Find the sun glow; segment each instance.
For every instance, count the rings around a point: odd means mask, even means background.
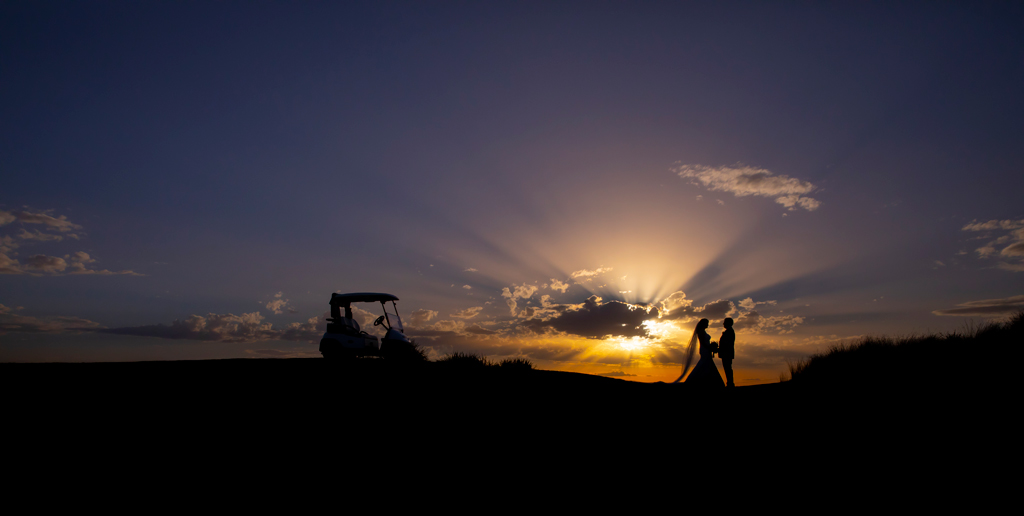
[[[643,322],[642,325],[647,331],[652,338],[661,339],[671,338],[680,334],[681,330],[675,321],[665,321],[657,319],[651,319]]]
[[[617,337],[610,340],[620,348],[620,349],[628,351],[639,351],[646,348],[651,344],[651,340],[644,337],[635,336],[630,338],[622,337]]]

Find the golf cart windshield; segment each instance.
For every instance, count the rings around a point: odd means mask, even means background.
[[[394,301],[387,303],[381,303],[384,305],[385,311],[390,327],[404,333],[404,328],[400,317],[397,311],[397,306]]]

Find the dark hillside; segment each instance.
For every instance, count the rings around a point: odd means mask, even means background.
[[[944,335],[900,337],[869,337],[851,345],[833,347],[790,366],[791,382],[807,388],[892,391],[906,394],[920,391],[928,395],[949,391],[972,390],[1010,380],[1000,376],[1000,368],[996,365],[1010,356],[1018,353],[1017,349],[1024,343],[1024,313],[1020,313],[1007,322],[990,324]]]

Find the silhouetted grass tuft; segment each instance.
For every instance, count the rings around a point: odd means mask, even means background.
[[[519,357],[514,358],[507,358],[502,360],[498,365],[502,372],[518,373],[525,372],[533,371],[533,366],[532,362],[525,358]]]
[[[437,363],[442,364],[447,367],[456,368],[466,370],[474,370],[487,368],[495,364],[484,358],[474,353],[454,352],[437,360]]]
[[[856,343],[832,346],[801,361],[788,364],[791,382],[804,384],[844,384],[852,387],[868,385],[903,384],[923,384],[935,382],[954,382],[977,381],[990,374],[985,365],[993,357],[1003,356],[1024,342],[1024,310],[1005,322],[991,323],[976,327],[969,325],[963,330],[941,335],[896,337],[867,337]],[[937,378],[936,374],[947,376]]]

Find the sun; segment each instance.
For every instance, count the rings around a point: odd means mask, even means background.
[[[674,337],[681,332],[681,330],[675,321],[668,321],[656,319],[651,319],[643,322],[642,325],[647,331],[651,338],[658,339],[662,339]]]
[[[651,343],[649,339],[643,337],[636,336],[632,337],[618,337],[611,339],[620,349],[628,351],[638,351],[646,348]]]

